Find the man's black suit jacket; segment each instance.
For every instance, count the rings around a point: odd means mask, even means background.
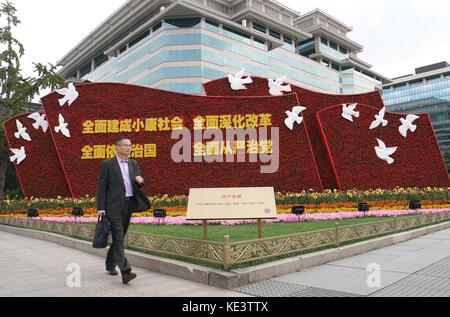
[[[100,174],[96,196],[98,211],[105,210],[108,217],[120,217],[126,203],[125,196],[126,194],[124,181],[117,157],[112,158],[101,162]],[[145,184],[138,184],[135,180],[137,176],[141,176],[138,164],[135,160],[128,159],[129,172],[134,192],[134,197],[132,207],[132,212],[143,212],[149,210],[151,206],[149,201],[145,194],[139,189]]]

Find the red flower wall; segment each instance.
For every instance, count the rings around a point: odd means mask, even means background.
[[[370,106],[359,104],[355,111],[360,111],[360,118],[355,118],[353,123],[342,117],[342,105],[333,106],[317,113],[317,120],[322,132],[325,143],[333,163],[338,184],[341,191],[355,188],[363,190],[377,188],[391,189],[398,186],[403,187],[446,187],[450,185],[447,170],[428,114],[419,114],[420,118],[414,122],[418,129],[413,133],[409,132],[406,139],[399,133],[400,118],[406,118],[406,114],[386,113],[385,118],[389,122],[385,128],[381,126],[372,130],[368,129],[380,110]],[[387,147],[398,147],[397,152],[390,156],[396,161],[390,165],[376,156],[375,149],[378,144],[377,138],[384,142]]]
[[[297,94],[301,105],[308,109],[302,113],[307,127],[316,161],[323,186],[326,189],[335,189],[337,186],[330,162],[327,157],[327,153],[321,138],[320,131],[315,118],[316,113],[326,108],[337,104],[352,103],[356,102],[370,105],[379,109],[383,108],[384,104],[381,96],[379,92],[374,92],[362,94],[348,95],[336,95],[320,93],[312,91],[296,86],[292,85],[292,91]],[[253,83],[247,86],[248,90],[232,91],[227,78],[218,79],[204,84],[204,88],[207,95],[212,96],[265,96],[269,95],[268,82],[266,78],[252,77]]]
[[[56,152],[49,129],[45,134],[42,129],[36,130],[32,125],[35,121],[27,117],[32,113],[26,113],[11,119],[4,123],[4,127],[10,149],[19,149],[24,145],[27,158],[18,165],[14,162],[22,191],[26,197],[53,198],[58,196],[65,197],[69,197],[70,193],[69,188]],[[26,127],[32,141],[29,142],[23,139],[16,139],[13,133],[17,132],[16,121],[17,119]],[[13,156],[12,151],[9,156]]]
[[[58,125],[58,115],[62,114],[69,126],[71,138],[67,138],[52,129],[52,134],[57,151],[72,193],[76,197],[95,194],[99,170],[100,160],[81,160],[81,149],[86,145],[113,145],[119,134],[83,134],[83,123],[87,120],[141,119],[179,116],[183,118],[185,126],[192,132],[194,117],[210,115],[257,114],[268,113],[272,114],[272,125],[280,128],[280,162],[279,171],[274,174],[261,174],[260,169],[263,163],[212,163],[173,163],[171,156],[172,146],[180,141],[171,139],[171,131],[155,132],[124,133],[129,136],[134,144],[157,144],[157,158],[138,159],[142,175],[148,181],[145,190],[148,195],[167,194],[171,195],[188,194],[190,188],[273,186],[277,192],[298,191],[304,189],[322,190],[305,125],[297,126],[293,132],[286,128],[284,121],[286,117],[285,112],[299,103],[296,95],[292,94],[281,97],[253,97],[241,98],[219,97],[206,97],[180,94],[143,87],[112,83],[110,84],[85,84],[77,86],[79,97],[71,106],[59,107],[58,100],[63,96],[53,93],[41,99],[51,127]]]
[[[171,158],[171,148],[178,140],[171,140],[170,132],[139,132],[127,133],[135,144],[157,143],[157,158],[137,159],[147,183],[145,190],[148,195],[167,194],[171,195],[188,194],[189,188],[270,186],[281,192],[311,189],[319,191],[325,188],[356,189],[407,187],[450,186],[448,175],[428,114],[421,115],[416,132],[405,139],[398,133],[399,119],[407,115],[388,113],[385,118],[390,122],[389,127],[372,130],[367,129],[383,104],[379,92],[357,95],[330,95],[318,93],[293,86],[294,94],[277,97],[268,97],[267,78],[253,78],[254,82],[247,91],[232,92],[226,78],[205,84],[205,91],[212,96],[205,97],[180,94],[142,87],[119,84],[89,84],[76,86],[81,95],[72,106],[59,107],[58,99],[63,97],[54,92],[43,99],[44,108],[49,119],[51,134],[35,130],[32,126],[33,120],[27,118],[28,113],[17,117],[27,127],[33,141],[18,140],[13,136],[16,130],[15,117],[4,124],[10,148],[26,147],[27,159],[16,167],[25,196],[45,197],[94,195],[97,184],[100,160],[81,160],[81,148],[85,145],[113,145],[119,134],[104,134],[90,135],[82,134],[82,123],[88,120],[112,120],[179,116],[183,118],[185,126],[193,133],[193,118],[198,116],[271,113],[273,127],[280,127],[280,168],[276,174],[260,174],[260,168],[267,163],[174,163]],[[309,109],[303,113],[304,123],[290,131],[284,126],[285,111],[297,105],[302,105]],[[398,151],[392,156],[396,161],[392,166],[376,157],[374,148],[378,137],[389,146],[399,146]],[[352,124],[341,116],[341,104],[360,102],[361,117]],[[68,122],[72,137],[68,138],[54,132],[60,112]]]

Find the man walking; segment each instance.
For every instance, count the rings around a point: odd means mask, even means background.
[[[112,244],[108,252],[106,262],[106,269],[108,273],[114,276],[119,275],[115,268],[118,265],[122,275],[122,281],[125,285],[130,281],[136,278],[125,256],[124,247],[124,238],[128,230],[132,214],[132,212],[142,212],[150,209],[150,202],[140,188],[144,186],[144,180],[141,175],[138,164],[136,161],[129,158],[132,151],[132,145],[130,139],[126,137],[118,137],[116,144],[117,149],[116,156],[101,163],[100,174],[96,196],[98,213],[105,214],[111,224]]]

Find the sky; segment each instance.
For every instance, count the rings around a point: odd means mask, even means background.
[[[364,53],[358,54],[360,58],[373,65],[373,70],[391,78],[414,73],[414,68],[442,61],[450,61],[450,1],[446,0],[367,0],[363,1],[349,0],[279,0],[279,2],[303,14],[317,8],[319,8],[354,29],[347,36],[364,46]],[[68,52],[123,4],[125,0],[17,0],[11,0],[18,10],[17,14],[22,23],[15,31],[15,36],[25,45],[25,55],[22,61],[22,70],[24,75],[32,75],[33,62],[56,63]]]

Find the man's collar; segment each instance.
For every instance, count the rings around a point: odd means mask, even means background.
[[[121,159],[117,154],[116,157],[119,163],[128,163],[129,162],[129,158],[128,158],[125,160]]]

